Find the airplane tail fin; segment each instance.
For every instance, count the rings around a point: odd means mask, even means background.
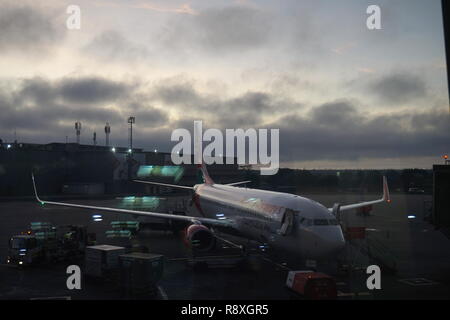
[[[202,142],[202,122],[200,121],[194,121],[194,160],[200,170],[203,177],[203,182],[210,185],[214,184],[214,182],[209,175],[209,174],[203,161]]]
[[[383,176],[383,200],[389,203],[391,202],[389,191],[389,189],[386,176]]]
[[[214,182],[210,176],[204,163],[202,161],[202,163],[198,165],[198,167],[201,171],[201,175],[202,173],[204,183],[210,185],[214,184]]]

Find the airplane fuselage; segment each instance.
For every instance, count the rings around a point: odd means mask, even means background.
[[[310,199],[295,195],[285,193],[215,184],[211,185],[201,184],[194,187],[195,192],[194,201],[197,208],[201,215],[208,218],[233,221],[236,229],[246,237],[268,245],[269,247],[286,251],[306,259],[327,259],[334,256],[340,252],[345,244],[341,228],[333,214],[324,206]]]

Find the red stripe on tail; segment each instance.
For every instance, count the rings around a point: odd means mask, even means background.
[[[214,182],[211,177],[210,177],[208,172],[204,163],[197,165],[199,169],[200,168],[201,169],[204,181],[206,182],[204,183],[210,185],[214,184]]]

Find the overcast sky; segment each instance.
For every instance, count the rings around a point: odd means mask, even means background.
[[[440,0],[342,1],[327,0],[301,1],[211,0],[207,1],[83,0],[14,1],[0,0],[0,139],[12,141],[15,133],[19,142],[54,142],[75,141],[74,121],[82,122],[81,142],[92,144],[92,134],[96,130],[99,144],[104,144],[104,126],[107,121],[111,124],[111,142],[115,145],[127,145],[127,116],[136,116],[134,146],[169,152],[174,144],[169,140],[172,130],[180,127],[192,130],[194,120],[203,120],[205,128],[280,128],[280,158],[282,165],[297,168],[393,168],[414,167],[427,168],[440,161],[441,154],[450,152],[449,108]],[[67,7],[70,3],[81,7],[81,30],[66,29]],[[381,7],[381,30],[368,30],[366,9],[372,3]]]

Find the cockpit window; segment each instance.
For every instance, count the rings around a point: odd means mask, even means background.
[[[312,219],[304,218],[306,217],[301,217],[299,221],[300,221],[300,224],[307,226],[311,226],[312,224]]]
[[[329,225],[329,221],[326,219],[314,219],[314,225],[318,226]]]
[[[330,225],[338,225],[339,224],[337,220],[335,219],[330,219],[329,222]]]

